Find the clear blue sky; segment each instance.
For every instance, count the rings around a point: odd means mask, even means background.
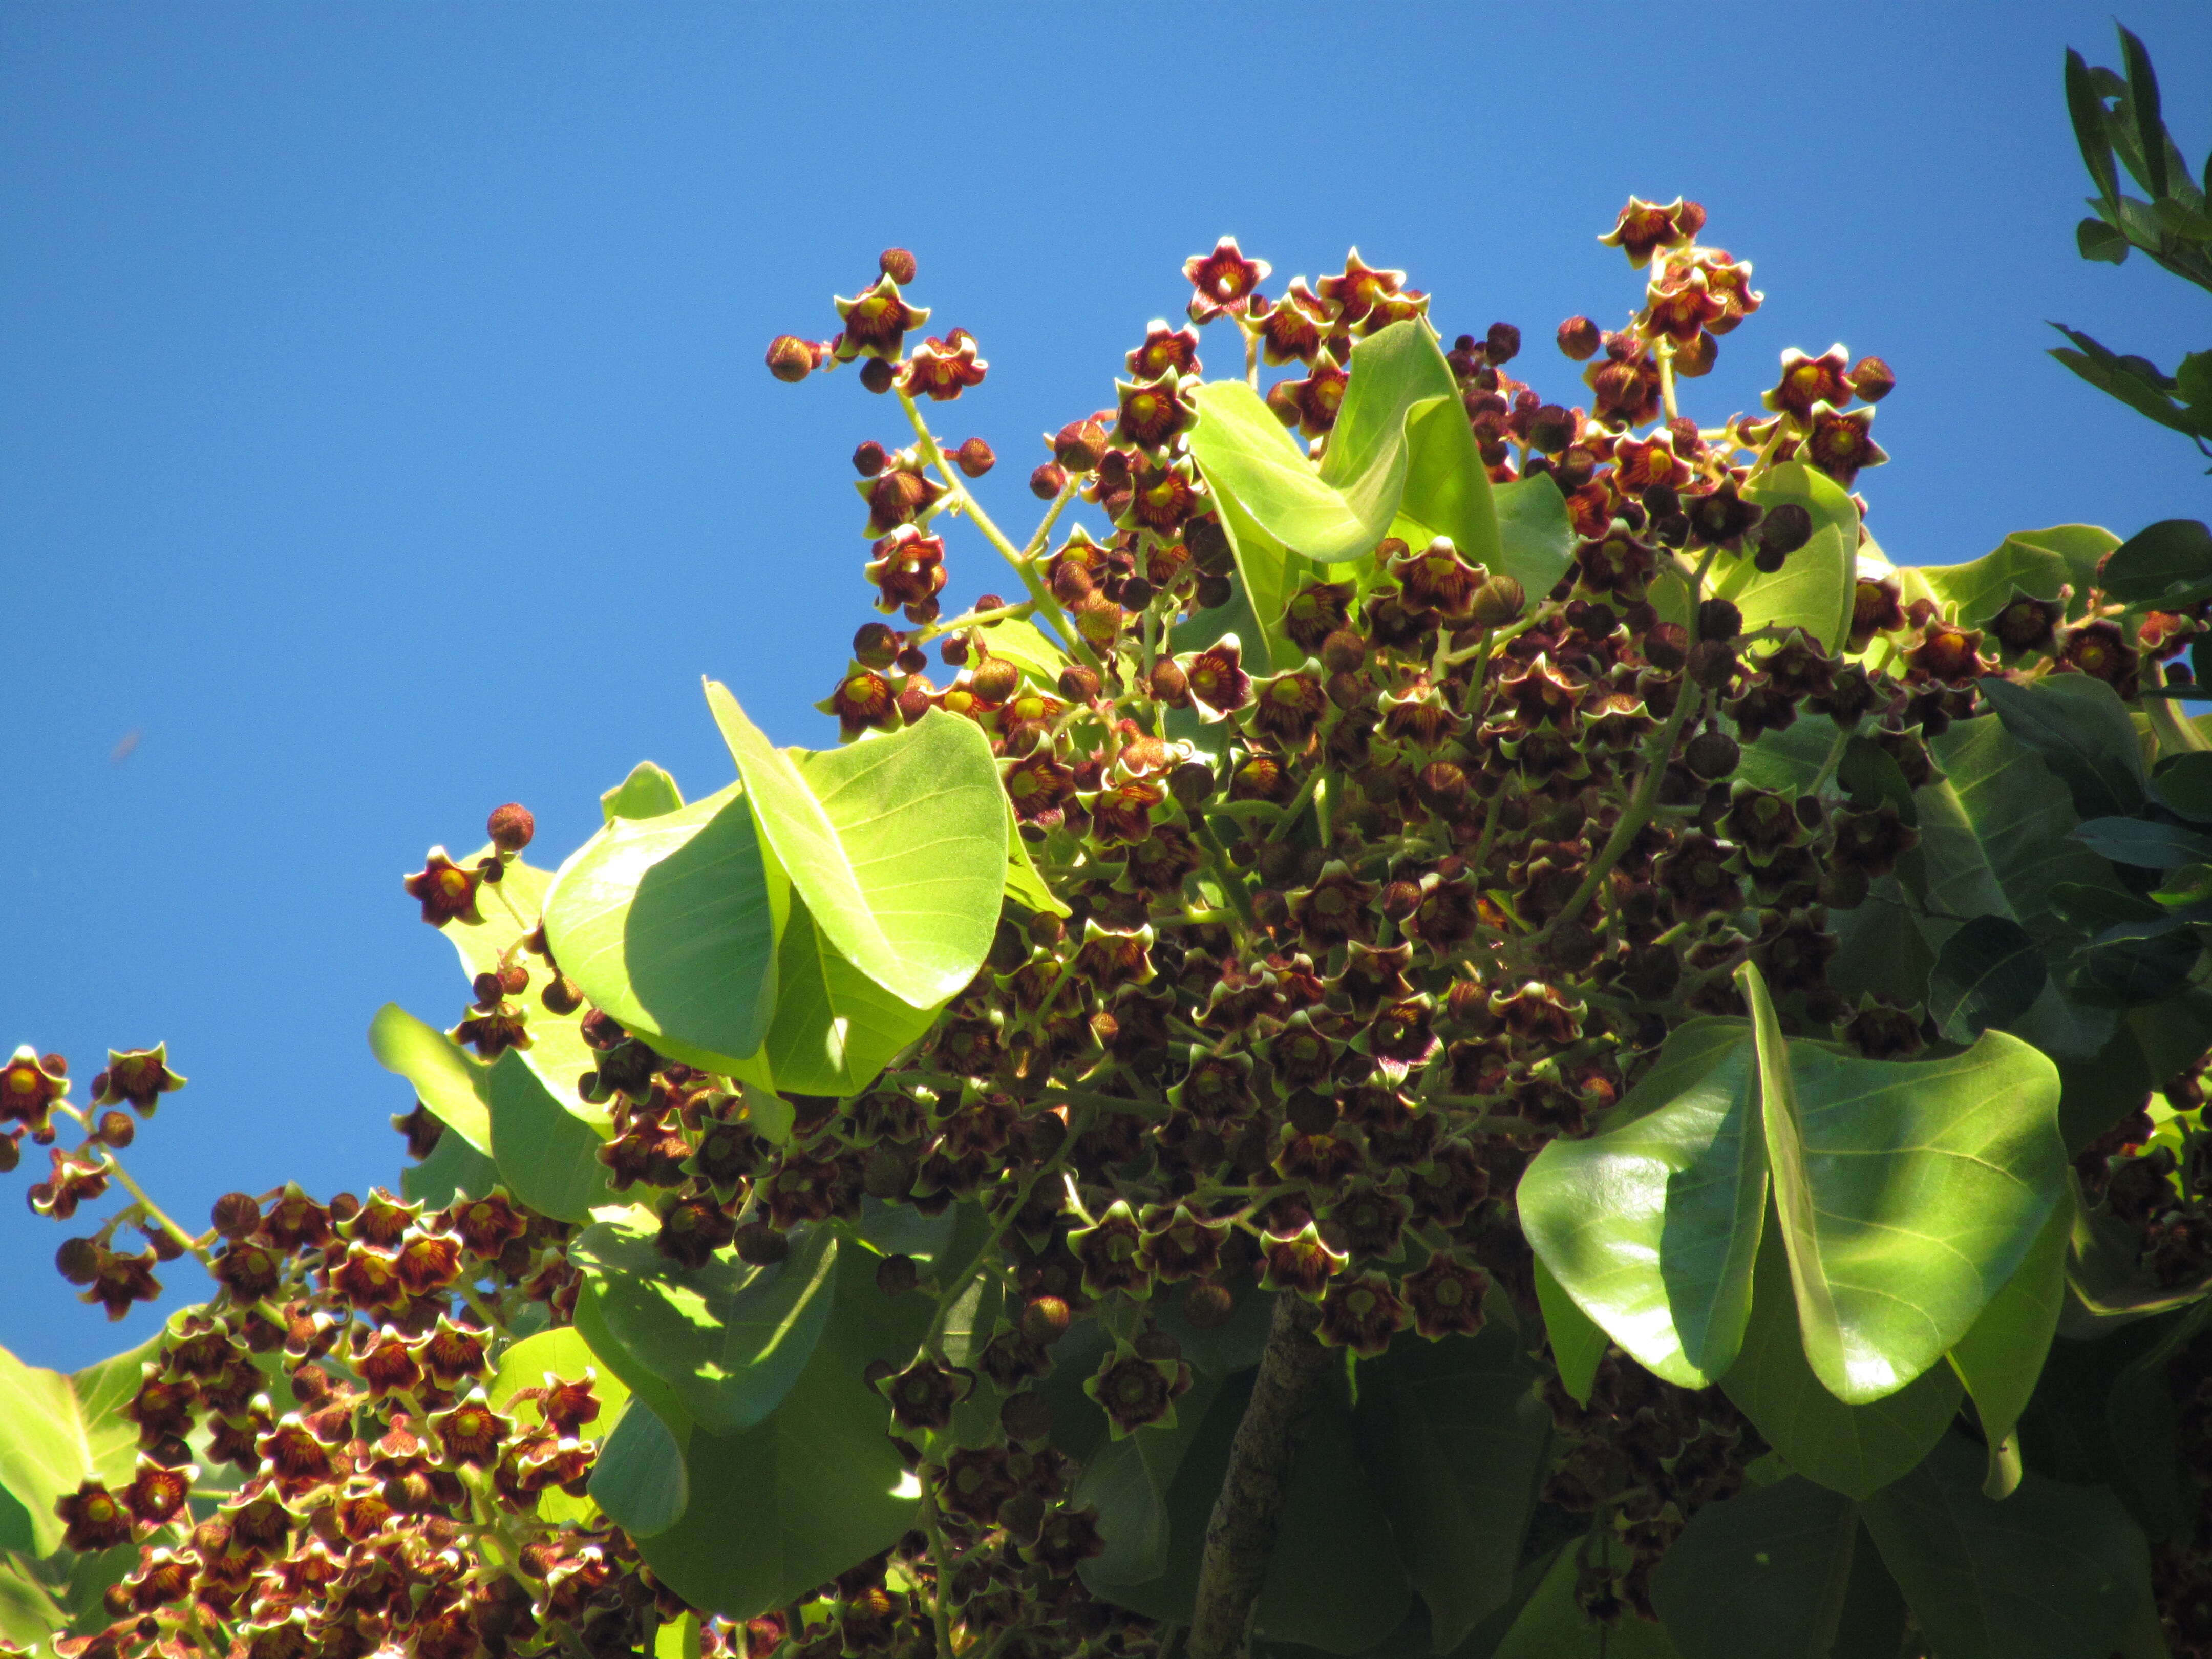
[[[815,712],[866,608],[850,450],[896,419],[845,374],[786,388],[761,368],[771,335],[823,335],[886,244],[918,251],[921,301],[979,337],[992,374],[947,424],[999,447],[987,503],[1018,520],[1041,431],[1099,406],[1148,318],[1178,313],[1181,259],[1232,232],[1286,277],[1339,269],[1346,247],[1413,272],[1446,334],[1517,321],[1537,385],[1566,402],[1582,387],[1547,342],[1567,314],[1616,324],[1638,295],[1620,255],[1594,242],[1628,192],[1704,200],[1711,240],[1753,261],[1767,301],[1693,396],[1707,419],[1753,404],[1784,346],[1881,353],[1900,379],[1875,428],[1894,459],[1863,479],[1876,535],[1905,561],[1974,557],[2015,527],[2204,514],[2203,462],[2043,357],[2052,317],[2166,362],[2212,340],[2203,296],[2148,268],[2082,265],[2071,240],[2087,186],[2063,117],[2057,71],[2068,43],[2114,60],[2109,10],[2091,3],[1867,4],[1794,9],[1246,6],[6,6],[0,15],[0,1042],[64,1051],[83,1087],[106,1048],[164,1040],[190,1079],[127,1156],[159,1198],[197,1225],[218,1192],[299,1179],[317,1193],[396,1181],[405,1088],[370,1060],[362,1030],[386,998],[447,1024],[466,990],[398,885],[431,842],[473,847],[491,805],[524,800],[556,859],[597,825],[597,794],[648,756],[700,793],[731,775],[698,682],[720,677],[781,741],[834,741]],[[0,1342],[42,1364],[78,1365],[151,1328],[149,1315],[112,1330],[46,1265],[67,1230],[29,1214],[27,1167],[0,1182]],[[2154,51],[2185,149],[2212,140],[2212,9],[2169,1],[2124,11]],[[1006,584],[973,539],[955,543],[952,598]]]

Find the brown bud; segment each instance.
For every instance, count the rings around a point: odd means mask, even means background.
[[[896,370],[891,363],[880,358],[869,358],[862,365],[860,375],[860,383],[866,390],[879,395],[890,391],[896,380]]]
[[[1528,421],[1526,438],[1532,448],[1546,455],[1559,455],[1571,446],[1577,434],[1577,424],[1572,411],[1556,404],[1539,406]]]
[[[796,383],[806,378],[814,367],[814,356],[807,342],[786,334],[774,338],[767,350],[766,362],[772,374],[781,382]]]
[[[978,478],[988,473],[995,465],[995,455],[988,444],[980,437],[969,437],[953,452],[951,458],[963,474],[969,478]]]
[[[976,667],[971,675],[970,686],[975,695],[989,702],[1001,703],[1015,695],[1020,685],[1020,673],[1013,663],[1003,658],[990,658]]]
[[[1686,660],[1688,641],[1686,630],[1680,624],[1662,622],[1652,626],[1645,635],[1643,647],[1644,656],[1653,667],[1668,673],[1679,671]]]
[[[1699,685],[1710,689],[1726,686],[1736,670],[1736,658],[1731,647],[1720,640],[1701,640],[1692,650],[1687,659],[1690,677]]]
[[[1877,403],[1893,390],[1896,383],[1894,374],[1885,361],[1876,356],[1869,356],[1860,360],[1849,373],[1848,379],[1853,392],[1868,404]]]
[[[534,818],[531,812],[520,804],[509,803],[493,810],[488,819],[488,835],[492,843],[501,853],[512,854],[519,853],[529,845],[534,836]]]
[[[1188,677],[1184,670],[1171,659],[1163,657],[1155,663],[1150,682],[1151,693],[1155,700],[1170,707],[1179,708],[1188,707],[1189,703]]]
[[[1063,605],[1073,606],[1092,593],[1094,587],[1088,571],[1081,562],[1071,557],[1060,557],[1055,564],[1050,576],[1050,589],[1054,598]]]
[[[750,1221],[736,1230],[732,1242],[737,1254],[743,1261],[754,1266],[772,1266],[783,1261],[789,1255],[790,1243],[787,1236],[764,1222]]]
[[[1414,913],[1419,907],[1422,895],[1419,886],[1416,882],[1401,879],[1392,881],[1384,886],[1380,896],[1380,906],[1385,916],[1395,921],[1402,921]]]
[[[215,1231],[228,1240],[238,1241],[251,1236],[261,1225],[262,1213],[259,1203],[252,1195],[240,1192],[232,1192],[219,1197],[211,1208],[211,1221]]]
[[[1741,746],[1736,739],[1717,730],[1708,730],[1692,739],[1684,750],[1684,762],[1698,778],[1710,782],[1733,774],[1741,758]]]
[[[1512,576],[1501,574],[1488,578],[1476,590],[1472,599],[1472,616],[1477,623],[1486,628],[1505,626],[1518,619],[1525,607],[1526,595],[1522,585]]]
[[[888,1201],[903,1200],[910,1194],[915,1177],[915,1165],[910,1154],[888,1141],[870,1148],[862,1164],[862,1187],[867,1195]]]
[[[1522,332],[1517,326],[1503,321],[1493,323],[1487,331],[1484,349],[1489,362],[1494,365],[1502,365],[1518,355],[1522,345]]]
[[[888,455],[884,445],[874,441],[867,441],[857,447],[851,459],[856,470],[863,477],[875,477],[882,472],[888,461]]]
[[[1766,510],[1757,535],[1760,551],[1783,557],[1802,548],[1808,542],[1814,527],[1808,510],[1798,503],[1786,502]]]
[[[892,247],[879,253],[878,264],[881,273],[890,277],[893,283],[902,285],[912,283],[916,276],[917,263],[915,253],[904,248]]]
[[[886,1296],[898,1296],[915,1291],[919,1282],[918,1267],[912,1257],[902,1255],[885,1256],[879,1263],[876,1273],[876,1281],[878,1290]]]
[[[62,1277],[70,1283],[81,1285],[90,1284],[98,1275],[103,1257],[107,1254],[94,1238],[73,1237],[64,1242],[56,1253],[55,1264]]]
[[[1032,1391],[1025,1391],[1010,1395],[1000,1406],[1000,1422],[1009,1440],[1015,1443],[1040,1441],[1049,1434],[1054,1417],[1048,1402],[1042,1395]]]
[[[878,671],[889,668],[903,646],[903,635],[882,622],[871,622],[861,625],[854,636],[852,652],[854,659],[867,668]]]
[[[1202,1279],[1191,1281],[1184,1290],[1180,1308],[1186,1322],[1198,1330],[1215,1329],[1226,1323],[1234,1313],[1234,1299],[1230,1291],[1222,1285]]]
[[[19,1166],[21,1156],[20,1141],[14,1135],[0,1135],[0,1174],[10,1173]]]
[[[98,1121],[94,1137],[107,1146],[118,1150],[128,1147],[135,1138],[135,1122],[129,1114],[118,1110],[111,1110],[102,1114]]]
[[[560,1018],[574,1012],[583,1003],[581,990],[565,976],[556,975],[546,986],[540,996],[541,1005],[549,1012]]]
[[[1050,441],[1055,461],[1072,473],[1087,472],[1098,466],[1108,447],[1109,439],[1103,425],[1094,419],[1067,422]]]
[[[1703,641],[1723,641],[1735,639],[1743,633],[1743,619],[1740,609],[1730,600],[1717,598],[1703,601],[1698,613],[1698,636]]]
[[[1029,486],[1034,496],[1041,500],[1049,501],[1054,499],[1066,487],[1067,473],[1055,463],[1046,463],[1036,467],[1030,477]]]
[[[1194,586],[1194,596],[1198,609],[1213,611],[1227,604],[1233,596],[1234,587],[1227,575],[1203,574]]]
[[[1100,691],[1100,681],[1096,672],[1082,665],[1070,665],[1060,672],[1057,680],[1057,689],[1060,696],[1069,702],[1087,704],[1097,697]]]
[[[1568,319],[1559,325],[1556,338],[1559,349],[1571,361],[1584,362],[1596,354],[1601,341],[1601,331],[1592,319],[1584,315]]]
[[[1072,1320],[1072,1310],[1065,1300],[1056,1296],[1042,1295],[1030,1299],[1023,1311],[1020,1322],[1023,1333],[1030,1340],[1041,1345],[1048,1345],[1056,1341],[1066,1331]]]
[[[1189,761],[1179,764],[1170,772],[1168,781],[1170,793],[1187,811],[1194,811],[1212,798],[1218,788],[1218,781],[1212,769],[1203,762]]]
[[[1364,663],[1367,653],[1366,641],[1356,632],[1347,627],[1333,630],[1323,639],[1320,649],[1321,661],[1333,673],[1351,673],[1359,669]]]

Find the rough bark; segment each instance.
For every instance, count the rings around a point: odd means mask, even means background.
[[[1206,1528],[1194,1613],[1187,1644],[1188,1659],[1236,1659],[1246,1651],[1251,1617],[1272,1553],[1308,1407],[1332,1358],[1313,1335],[1318,1310],[1302,1297],[1287,1291],[1278,1297],[1253,1393],[1232,1442],[1228,1469]]]

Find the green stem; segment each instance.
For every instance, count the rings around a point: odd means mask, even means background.
[[[1209,866],[1223,891],[1224,899],[1247,928],[1255,926],[1249,894],[1231,864],[1227,853],[1210,823],[1201,815],[1194,815],[1194,824],[1207,857]]]
[[[2208,740],[2193,723],[2179,716],[2172,699],[2148,696],[2141,700],[2162,756],[2212,750],[2212,740]],[[2147,677],[2154,690],[2166,684],[2163,664],[2154,662],[2146,665]]]
[[[1020,1192],[968,1263],[951,1279],[941,1292],[925,1339],[925,1346],[933,1354],[939,1352],[943,1325],[961,1295],[985,1266],[1039,1183],[1054,1174],[1091,1126],[1097,1109],[1085,1108],[1077,1121],[1071,1123],[1059,1150],[1034,1170],[1021,1187]]]
[[[1286,836],[1313,795],[1322,777],[1324,767],[1317,762],[1310,769],[1306,779],[1291,801],[1281,809],[1281,815],[1268,834],[1268,840],[1280,840]]]
[[[155,1222],[179,1245],[196,1256],[204,1267],[212,1268],[213,1255],[195,1236],[190,1234],[156,1204],[126,1171],[111,1151],[103,1150],[102,1156],[107,1172],[126,1189],[146,1216]]]
[[[938,1659],[953,1659],[949,1594],[951,1573],[933,1487],[926,1480],[921,1508],[935,1573],[932,1604]]]

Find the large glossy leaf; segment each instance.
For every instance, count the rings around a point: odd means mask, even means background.
[[[544,919],[549,944],[563,972],[599,1008],[648,1042],[741,1059],[756,1052],[765,1038],[776,1000],[776,943],[788,910],[788,884],[780,866],[764,854],[755,818],[737,785],[686,806],[640,820],[617,817],[563,864],[546,898]]]
[[[380,1008],[368,1030],[369,1048],[380,1066],[406,1079],[415,1088],[418,1099],[454,1134],[481,1154],[490,1154],[490,1120],[483,1097],[483,1069],[447,1036],[391,1002]]]
[[[1932,1659],[2071,1659],[2109,1654],[2149,1590],[2148,1551],[2142,1534],[2109,1492],[2061,1486],[2031,1473],[2014,1495],[1999,1504],[1982,1495],[1982,1455],[1971,1443],[1948,1439],[1923,1465],[1864,1503],[1865,1521],[1929,1644]]]
[[[1563,495],[1548,477],[1523,478],[1493,489],[1492,495],[1500,541],[1499,568],[1520,581],[1530,600],[1540,600],[1569,569],[1577,538]]]
[[[1984,915],[1971,919],[1944,941],[1929,975],[1928,1014],[1948,1042],[1969,1043],[1990,1026],[2000,1026],[2023,1017],[2042,994],[2050,978],[2041,947],[2018,923],[2003,916]]]
[[[522,1203],[556,1219],[580,1224],[601,1205],[619,1201],[611,1190],[609,1169],[597,1157],[607,1136],[603,1129],[564,1108],[520,1051],[510,1049],[484,1072],[495,1164],[503,1182]]]
[[[1748,1028],[1739,1021],[1698,1020],[1670,1034],[1659,1061],[1624,1101],[1623,1126],[1585,1140],[1555,1139],[1543,1149],[1523,1177],[1516,1199],[1523,1229],[1539,1258],[1574,1302],[1631,1355],[1668,1382],[1697,1389],[1717,1380],[1735,1361],[1750,1309],[1753,1268],[1766,1204],[1768,1174],[1764,1143],[1751,1111],[1753,1058]]]
[[[1993,1449],[2013,1433],[2033,1393],[2056,1332],[2065,1293],[2064,1262],[2075,1219],[2075,1206],[2070,1195],[2052,1212],[2027,1257],[1966,1335],[1953,1347],[1951,1360],[1973,1400],[1984,1436]],[[2014,1465],[1991,1463],[1992,1497],[2009,1490]]]
[[[597,1221],[571,1243],[569,1258],[592,1281],[598,1310],[611,1339],[674,1393],[690,1418],[709,1433],[731,1434],[753,1427],[777,1409],[805,1370],[830,1321],[841,1248],[835,1229],[820,1224],[804,1231],[786,1261],[769,1267],[748,1266],[726,1249],[696,1270],[681,1267],[656,1248],[657,1228],[641,1220]]]
[[[1836,650],[1849,632],[1856,591],[1859,516],[1847,493],[1832,480],[1802,462],[1786,462],[1770,468],[1757,483],[1745,489],[1745,497],[1765,508],[1791,503],[1806,508],[1814,526],[1811,539],[1773,573],[1761,573],[1749,556],[1737,558],[1715,591],[1739,605],[1747,629],[1771,626],[1802,628],[1826,650]]]
[[[1761,1079],[1761,1109],[1806,1355],[1823,1384],[1842,1400],[1863,1404],[1893,1392],[1928,1370],[1965,1334],[2021,1265],[2066,1189],[2067,1164],[2057,1123],[2059,1085],[2055,1066],[2027,1044],[1991,1031],[1961,1055],[1913,1062],[1874,1061],[1816,1044],[1785,1042],[1756,969],[1740,970],[1752,1008]]]
[[[780,1409],[752,1430],[722,1437],[692,1429],[684,1448],[689,1500],[679,1522],[639,1543],[641,1553],[654,1573],[694,1606],[741,1620],[785,1605],[895,1541],[914,1524],[920,1489],[890,1441],[888,1407],[862,1375],[874,1358],[902,1364],[911,1357],[931,1313],[927,1297],[883,1296],[871,1270],[840,1273],[832,1317],[804,1372]]]
[[[1980,690],[2009,735],[2037,753],[2067,786],[2077,813],[2083,817],[2131,814],[2143,805],[2149,784],[2129,711],[2111,686],[2090,676],[2072,674],[2047,678],[2026,687],[1993,676],[1981,680]]]
[[[64,1528],[54,1510],[55,1501],[92,1478],[118,1490],[130,1480],[137,1461],[137,1426],[119,1416],[119,1408],[140,1387],[142,1363],[152,1358],[163,1339],[159,1334],[144,1344],[71,1375],[33,1367],[0,1347],[0,1495],[14,1499],[13,1507],[0,1503],[0,1525],[28,1535],[0,1534],[0,1547],[46,1557],[60,1548]]]
[[[878,985],[913,1007],[933,1007],[963,988],[985,958],[997,922],[1005,878],[1005,805],[988,741],[975,723],[937,710],[901,732],[798,758],[770,744],[723,686],[709,684],[708,701],[738,763],[763,835],[818,928],[838,953]]]
[[[1536,1376],[1510,1329],[1493,1324],[1475,1337],[1393,1345],[1379,1362],[1362,1367],[1355,1419],[1364,1462],[1372,1471],[1411,1582],[1426,1605],[1434,1649],[1447,1653],[1510,1597],[1529,1514],[1550,1445],[1550,1413],[1535,1391]]]
[[[1948,1365],[1930,1369],[1896,1394],[1858,1406],[1837,1399],[1809,1365],[1794,1300],[1786,1254],[1776,1227],[1761,1243],[1753,1313],[1740,1357],[1721,1386],[1792,1470],[1820,1485],[1856,1498],[1869,1495],[1915,1466],[1947,1431],[1962,1397],[1962,1385]]]
[[[648,1537],[668,1529],[680,1519],[689,1502],[689,1486],[684,1455],[684,1443],[641,1398],[633,1397],[622,1413],[594,1464],[589,1484],[590,1497],[604,1512],[633,1538]]]
[[[1254,658],[1261,669],[1289,670],[1302,663],[1306,654],[1286,635],[1284,623],[1291,600],[1301,585],[1325,573],[1292,555],[1284,544],[1256,521],[1235,494],[1225,490],[1217,495],[1222,526],[1234,556],[1240,596],[1259,628],[1255,638]]]
[[[1392,514],[1387,512],[1372,522],[1339,490],[1325,482],[1302,447],[1253,390],[1242,380],[1220,380],[1201,385],[1193,397],[1200,418],[1190,434],[1191,449],[1209,485],[1218,496],[1232,497],[1274,540],[1320,564],[1364,558],[1383,537]]]
[[[1652,1583],[1653,1598],[1668,1634],[1686,1659],[1828,1659],[1841,1625],[1860,1530],[1856,1506],[1850,1498],[1794,1476],[1701,1508],[1667,1553]]]
[[[1987,628],[2016,593],[2046,600],[2057,599],[2063,586],[2072,586],[2068,614],[2075,619],[2084,614],[2100,559],[2119,544],[2109,532],[2091,526],[2069,525],[2012,533],[1990,555],[1960,564],[1910,568],[1899,573],[1906,599],[1926,597],[1949,609],[1968,628]]]
[[[844,1097],[864,1090],[892,1057],[928,1030],[937,1007],[916,1008],[885,989],[844,957],[817,927],[808,908],[794,900],[779,951],[777,1007],[763,1057],[772,1087],[798,1092]]]
[[[2133,605],[2159,605],[2177,609],[2212,594],[2212,530],[2197,520],[2166,520],[2151,524],[2117,548],[2104,563],[2101,585],[2109,597]]]
[[[1398,514],[1427,526],[1436,535],[1447,536],[1470,562],[1480,562],[1493,570],[1510,567],[1505,556],[1495,496],[1461,398],[1454,392],[1429,398],[1411,407],[1405,420],[1409,459]],[[1414,349],[1434,352],[1434,345],[1423,337]],[[1419,383],[1433,385],[1432,377]]]
[[[1596,1373],[1608,1345],[1607,1335],[1561,1286],[1540,1256],[1531,1265],[1544,1326],[1561,1385],[1576,1401],[1587,1407],[1592,1395]]]
[[[460,1194],[478,1198],[486,1195],[498,1182],[496,1165],[458,1133],[443,1135],[428,1158],[403,1170],[401,1176],[402,1196],[409,1202],[421,1202],[432,1209],[443,1208]]]
[[[441,929],[454,948],[470,980],[505,965],[504,957],[526,968],[532,975],[532,986],[517,1002],[525,1015],[532,1045],[516,1052],[559,1104],[588,1123],[603,1127],[609,1121],[606,1108],[584,1101],[577,1087],[579,1078],[597,1067],[597,1055],[581,1038],[582,1008],[562,1017],[545,1009],[540,999],[546,970],[541,960],[516,946],[539,923],[554,874],[517,858],[507,864],[502,881],[480,888],[478,908],[482,921],[473,924],[455,919]],[[459,862],[471,867],[494,850],[488,844]]]

